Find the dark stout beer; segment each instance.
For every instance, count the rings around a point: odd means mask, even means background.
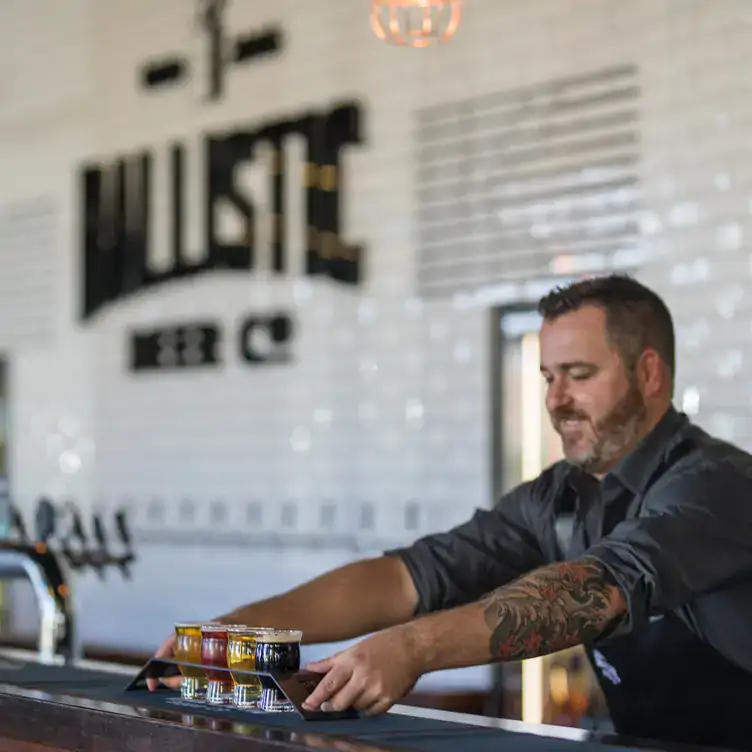
[[[300,645],[302,637],[302,632],[297,630],[267,630],[258,632],[256,640],[255,662],[256,670],[273,673],[294,673],[300,669]],[[260,705],[263,710],[274,712],[294,712],[294,707],[279,690],[270,688],[263,688]]]
[[[257,670],[284,673],[292,673],[300,669],[300,641],[303,633],[296,631],[277,630],[273,631],[260,632],[257,637],[255,660]]]

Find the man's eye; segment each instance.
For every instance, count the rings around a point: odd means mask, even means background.
[[[576,381],[580,381],[588,379],[593,375],[591,370],[585,371],[574,371],[570,372],[571,378]]]

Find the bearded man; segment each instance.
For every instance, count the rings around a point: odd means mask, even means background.
[[[307,701],[309,709],[354,707],[370,714],[382,713],[408,692],[420,676],[430,671],[536,657],[583,644],[603,688],[617,733],[651,739],[750,748],[752,716],[742,699],[752,695],[752,457],[740,448],[710,436],[672,406],[675,374],[675,335],[670,311],[655,293],[629,277],[612,275],[587,279],[553,291],[541,300],[540,369],[547,385],[546,406],[566,457],[503,496],[492,509],[477,511],[469,521],[445,533],[426,536],[407,547],[333,570],[295,589],[220,617],[219,621],[300,628],[309,644],[369,636],[339,653],[307,667],[325,676]],[[573,519],[567,545],[557,533],[557,520]],[[170,637],[156,655],[171,655],[173,642]]]

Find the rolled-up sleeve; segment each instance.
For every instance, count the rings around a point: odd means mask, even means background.
[[[730,468],[706,468],[677,474],[660,482],[647,494],[639,517],[619,523],[610,534],[588,549],[586,555],[600,561],[623,591],[628,604],[628,618],[614,634],[624,634],[640,626],[648,619],[675,609],[738,578],[752,574],[752,479],[739,469]]]
[[[408,547],[386,551],[385,555],[401,556],[411,574],[419,596],[416,614],[451,608],[476,600],[486,593],[543,564],[544,560],[535,531],[535,506],[541,504],[533,482],[522,485],[502,497],[492,509],[476,511],[469,521],[446,532],[423,537]]]

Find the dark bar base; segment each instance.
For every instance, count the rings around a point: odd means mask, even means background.
[[[390,713],[374,718],[345,718],[309,719],[298,713],[268,713],[225,706],[217,709],[204,703],[181,699],[179,693],[168,688],[149,693],[137,679],[138,668],[124,675],[100,667],[52,666],[0,656],[0,750],[85,752],[126,750],[136,752],[175,749],[195,751],[291,752],[305,750],[335,750],[339,752],[513,752],[604,752],[608,750],[670,750],[689,752],[690,746],[665,745],[615,737],[605,738],[583,732],[433,711],[422,711],[397,705]]]
[[[154,752],[180,748],[194,752],[233,752],[237,751],[280,752],[280,746],[272,741],[257,740],[251,747],[247,737],[234,735],[208,719],[199,719],[189,726],[184,726],[174,718],[154,718],[149,722],[142,718],[117,715],[90,708],[35,701],[27,698],[13,698],[3,697],[0,703],[0,723],[2,736],[0,749],[57,752],[90,752],[102,750],[138,752]],[[226,731],[218,741],[216,731]]]

